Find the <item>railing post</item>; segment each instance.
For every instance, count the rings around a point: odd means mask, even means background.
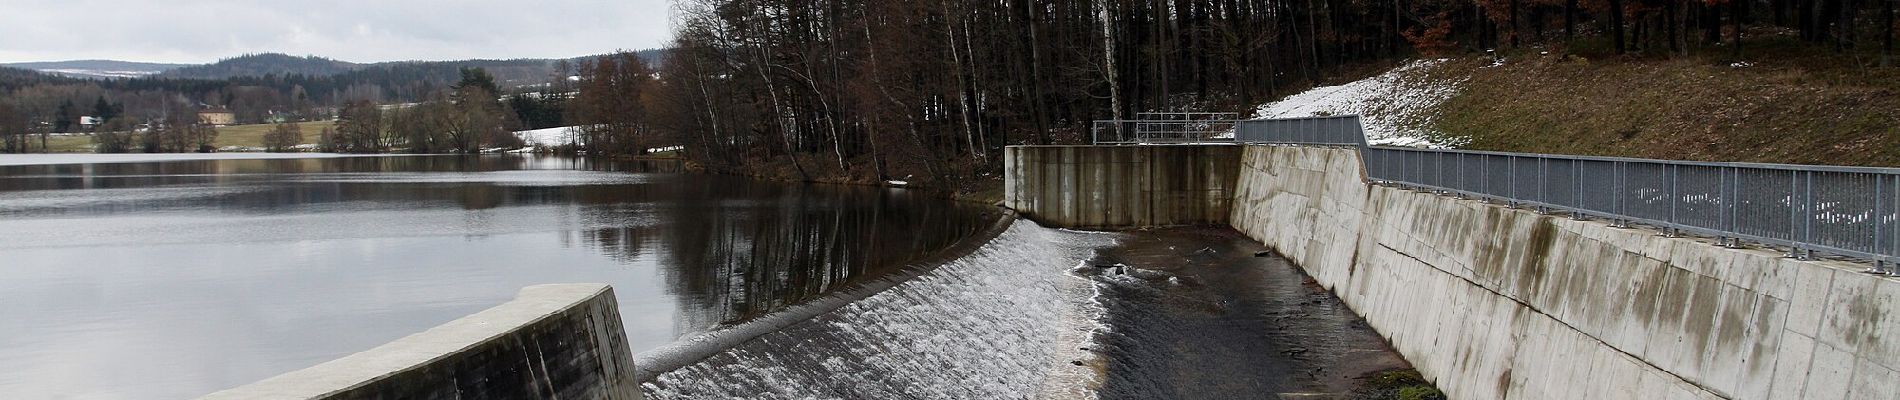
[[[1805,260],[1811,259],[1813,252],[1811,248],[1814,244],[1812,232],[1813,230],[1812,223],[1815,216],[1816,209],[1816,204],[1813,197],[1813,171],[1805,171],[1805,201],[1806,205],[1802,231],[1802,242],[1807,245],[1800,259]]]
[[[1721,185],[1723,206],[1723,215],[1726,219],[1724,231],[1736,234],[1731,236],[1737,236],[1728,238],[1727,246],[1733,248],[1741,247],[1739,235],[1740,231],[1739,216],[1739,205],[1741,194],[1740,183],[1742,179],[1740,169],[1731,167],[1722,167],[1725,179]]]
[[[1883,198],[1885,193],[1884,182],[1884,175],[1874,174],[1876,193],[1874,197],[1875,202],[1871,220],[1874,226],[1873,242],[1869,249],[1871,253],[1877,254],[1874,267],[1866,272],[1881,274],[1886,274],[1885,261],[1879,258],[1886,255],[1881,246],[1883,235]]]
[[[1669,198],[1669,205],[1668,222],[1670,226],[1665,229],[1665,236],[1672,237],[1676,237],[1676,226],[1680,225],[1677,215],[1677,206],[1680,201],[1677,184],[1677,180],[1679,169],[1675,164],[1666,164],[1663,172],[1668,186],[1667,191]]]
[[[1583,203],[1583,167],[1584,163],[1580,160],[1572,160],[1571,164],[1572,166],[1573,198],[1572,196],[1573,219],[1577,220],[1581,220],[1585,219],[1583,211],[1585,207]]]
[[[1508,206],[1513,208],[1517,207],[1517,201],[1519,194],[1517,183],[1518,169],[1515,155],[1507,156],[1508,171],[1510,175],[1508,177],[1509,182],[1508,187],[1509,196],[1505,197]]]
[[[1800,209],[1804,204],[1798,202],[1800,171],[1789,171],[1790,178],[1788,190],[1787,204],[1789,215],[1789,222],[1787,236],[1790,243],[1790,252],[1787,257],[1800,258],[1800,244],[1799,227]]]
[[[1544,157],[1537,157],[1537,177],[1539,178],[1534,180],[1536,185],[1535,196],[1535,200],[1538,204],[1536,211],[1540,214],[1545,214],[1548,210],[1545,204],[1549,203],[1548,198],[1546,194],[1544,182],[1548,182],[1548,158]]]

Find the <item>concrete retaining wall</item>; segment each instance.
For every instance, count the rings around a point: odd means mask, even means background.
[[[1900,281],[1860,273],[1866,266],[1837,262],[1796,261],[1773,251],[1720,248],[1705,240],[1662,237],[1652,230],[1618,228],[1475,201],[1367,184],[1356,150],[1338,148],[1247,146],[1230,222],[1234,227],[1280,251],[1341,297],[1430,378],[1457,399],[1900,399]]]
[[[633,378],[634,368],[613,292],[607,285],[597,284],[538,285],[523,289],[513,301],[364,352],[248,385],[208,395],[206,399],[640,399],[638,384]]]
[[[1005,204],[1040,223],[1056,226],[1095,229],[1122,229],[1155,226],[1207,224],[1224,224],[1229,214],[1241,146],[1017,146],[1006,148],[1005,156],[1006,181]]]

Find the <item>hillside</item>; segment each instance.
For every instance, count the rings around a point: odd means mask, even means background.
[[[1471,149],[1522,151],[1694,160],[1877,166],[1900,166],[1900,81],[1900,69],[1857,69],[1850,73],[1795,63],[1758,62],[1733,65],[1686,59],[1609,62],[1570,57],[1543,56],[1512,60],[1496,67],[1478,68],[1470,61],[1446,64],[1446,68],[1472,71],[1461,92],[1440,105],[1434,128],[1445,136],[1459,138]]]
[[[221,60],[215,63],[177,68],[158,74],[156,77],[184,79],[206,79],[213,80],[244,76],[287,75],[330,76],[361,69],[362,65],[314,56],[299,57],[273,53],[245,55]]]
[[[1828,54],[1778,55],[1739,64],[1698,57],[1598,59],[1540,51],[1505,55],[1502,61],[1472,56],[1435,62],[1416,63],[1370,78],[1340,86],[1319,88],[1264,107],[1262,115],[1274,117],[1326,114],[1365,114],[1370,135],[1389,144],[1448,146],[1467,149],[1692,160],[1900,167],[1900,69],[1839,67],[1851,64]]]
[[[33,70],[67,77],[89,79],[138,77],[152,75],[174,69],[189,66],[185,64],[176,64],[133,62],[110,60],[73,60],[71,61],[36,62],[0,64],[0,66]]]
[[[0,91],[11,91],[30,86],[46,84],[64,84],[78,81],[74,79],[40,72],[34,70],[10,67],[0,66]]]
[[[498,60],[480,59],[441,61],[402,61],[371,63],[356,63],[313,56],[299,57],[276,53],[245,55],[226,59],[210,64],[187,66],[175,66],[155,76],[160,78],[221,80],[239,77],[302,75],[316,77],[329,77],[354,73],[439,76],[459,76],[457,69],[467,67],[485,68],[502,80],[538,79],[548,76],[558,61],[567,61],[574,65],[601,57],[597,54],[562,60],[548,59],[520,59]],[[651,65],[663,60],[663,49],[650,49],[635,52]],[[42,69],[35,67],[20,67],[32,69]]]

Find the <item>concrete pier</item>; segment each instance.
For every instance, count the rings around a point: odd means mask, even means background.
[[[522,290],[513,301],[351,356],[202,397],[210,399],[641,399],[638,384],[633,378],[634,369],[612,288],[602,284],[535,285]]]
[[[1890,399],[1900,396],[1900,340],[1885,337],[1900,328],[1900,280],[1861,273],[1867,266],[1839,261],[1791,259],[1772,249],[1726,249],[1709,240],[1662,236],[1653,230],[1621,228],[1479,201],[1369,184],[1356,148],[1246,145],[1240,159],[1229,215],[1221,220],[1290,259],[1347,303],[1429,378],[1455,399]],[[1136,216],[1107,215],[1090,221],[1039,219],[1039,215],[1072,215],[1062,202],[1032,201],[1039,223],[1087,229]],[[1070,186],[1081,200],[1116,194],[1090,186]],[[1133,158],[1138,146],[1087,150],[1093,153],[1125,151]],[[1030,177],[1011,175],[1005,185],[1033,184]]]

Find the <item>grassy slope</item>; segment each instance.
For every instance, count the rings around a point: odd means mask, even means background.
[[[262,147],[263,137],[275,125],[269,124],[227,126],[215,128],[219,134],[215,141],[215,147],[235,146],[252,147]],[[47,142],[52,152],[92,152],[94,147],[90,136],[51,137]],[[335,126],[333,121],[298,122],[303,138],[303,144],[315,143],[322,129]],[[34,144],[37,146],[37,138]]]
[[[1900,68],[1873,69],[1841,66],[1856,64],[1849,56],[1806,53],[1770,42],[1758,46],[1759,59],[1752,67],[1735,68],[1715,57],[1685,57],[1602,61],[1554,55],[1523,54],[1500,66],[1485,67],[1487,60],[1456,60],[1441,71],[1471,71],[1464,91],[1440,106],[1436,128],[1450,136],[1467,136],[1473,149],[1697,160],[1884,166],[1900,166],[1900,78]]]

